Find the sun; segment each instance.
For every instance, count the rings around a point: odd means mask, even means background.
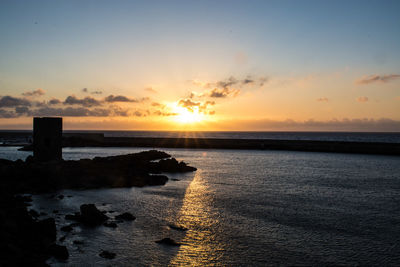
[[[199,112],[199,108],[195,107],[191,110],[187,108],[179,106],[176,105],[173,109],[173,112],[177,114],[174,118],[175,121],[182,124],[191,124],[195,123],[200,122],[204,119],[202,114]]]

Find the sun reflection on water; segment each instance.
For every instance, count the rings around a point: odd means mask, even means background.
[[[170,262],[170,266],[183,265],[197,266],[202,265],[217,265],[225,250],[223,243],[218,241],[215,230],[218,226],[219,222],[216,215],[217,212],[213,210],[212,205],[214,194],[201,177],[201,170],[198,170],[194,178],[188,187],[185,194],[182,207],[178,215],[177,224],[178,224],[188,229],[186,234],[181,242],[182,244],[176,255]]]

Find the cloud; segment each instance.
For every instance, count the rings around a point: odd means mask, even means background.
[[[0,109],[0,118],[13,118],[18,117],[18,114],[15,113],[11,111],[4,109]]]
[[[322,98],[318,98],[317,101],[320,102],[329,102],[329,99],[325,97],[320,97]]]
[[[213,88],[215,87],[221,89],[229,88],[234,87],[241,87],[249,85],[261,87],[262,86],[268,81],[268,77],[263,77],[253,78],[253,76],[249,75],[246,78],[242,79],[235,78],[234,76],[231,76],[227,79],[214,82],[202,82],[197,80],[193,80],[191,81],[194,85],[205,88]]]
[[[61,100],[54,98],[53,98],[49,100],[48,103],[50,105],[56,105],[62,103]]]
[[[97,91],[92,91],[90,92],[88,88],[84,88],[80,90],[84,93],[89,93],[95,95],[103,94],[102,93],[102,91],[96,90]]]
[[[241,129],[245,129],[255,131],[358,131],[381,132],[400,132],[400,121],[386,118],[377,119],[367,118],[363,118],[347,119],[345,118],[340,120],[336,119],[324,121],[316,121],[312,119],[301,121],[295,121],[290,119],[282,121],[278,121],[266,119],[256,120],[243,120],[221,121],[216,126],[225,130],[237,130],[239,124]],[[210,128],[214,125],[210,124]]]
[[[211,106],[215,105],[215,102],[213,101],[197,102],[190,99],[182,99],[178,101],[178,105],[187,109],[192,112],[197,108],[199,113],[208,113],[208,107]]]
[[[53,116],[76,117],[99,117],[122,116],[130,116],[129,111],[115,106],[107,108],[97,108],[91,109],[84,107],[72,107],[60,108],[44,107],[30,110],[29,108],[25,107],[17,107],[14,113],[10,113],[4,114],[11,117],[11,114],[13,114],[12,117],[25,116]]]
[[[169,112],[165,112],[160,110],[155,110],[157,111],[153,112],[153,115],[160,116],[175,116],[179,114],[177,113]]]
[[[36,97],[40,96],[45,95],[45,91],[44,90],[39,88],[40,89],[32,90],[34,91],[29,91],[22,93],[23,96],[30,97]]]
[[[147,87],[146,89],[145,87],[145,91],[152,93],[156,93],[154,94],[158,93],[156,90],[151,87]]]
[[[359,102],[364,103],[369,101],[369,98],[364,96],[362,97],[360,97],[356,98],[356,101]]]
[[[4,107],[8,107],[25,106],[31,106],[31,105],[30,101],[26,100],[26,99],[9,96],[4,96],[0,98],[0,108]]]
[[[98,100],[94,98],[90,97],[87,97],[80,99],[73,95],[72,96],[68,96],[63,103],[63,104],[68,105],[80,105],[84,107],[88,107],[99,106],[103,104]]]
[[[109,103],[118,102],[131,102],[136,103],[146,101],[150,99],[148,97],[144,97],[140,99],[135,99],[129,98],[125,96],[119,95],[116,96],[112,95],[108,95],[104,100],[104,101]]]
[[[215,88],[214,89],[210,91],[207,95],[210,97],[215,98],[224,98],[229,96],[236,97],[240,92],[241,91],[237,89],[221,88],[223,89]]]
[[[376,75],[373,75],[365,76],[355,81],[356,84],[360,85],[364,85],[368,84],[381,82],[382,83],[386,83],[394,80],[400,78],[400,74],[379,75],[374,74]]]
[[[97,90],[96,91],[92,91],[91,94],[98,95],[102,94],[104,92]]]

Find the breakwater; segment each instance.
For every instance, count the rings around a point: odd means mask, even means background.
[[[163,148],[179,148],[202,149],[238,149],[261,150],[287,150],[298,151],[321,152],[354,153],[367,154],[400,155],[400,144],[396,143],[377,143],[355,142],[329,141],[288,140],[252,139],[226,139],[204,138],[160,138],[134,137],[104,137],[103,141],[89,140],[84,140],[77,138],[73,138],[65,139],[64,146],[73,147],[91,146],[108,147],[140,147]]]

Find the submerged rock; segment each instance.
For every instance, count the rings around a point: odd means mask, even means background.
[[[115,219],[119,220],[123,220],[132,221],[136,219],[137,218],[130,213],[126,212],[125,213],[115,216]]]
[[[116,257],[116,253],[111,252],[104,250],[100,253],[99,252],[99,256],[103,258],[110,259],[114,259]]]
[[[71,225],[67,225],[67,226],[60,227],[62,228],[60,230],[64,232],[71,232],[73,229]]]
[[[58,244],[54,244],[49,247],[49,254],[50,254],[56,258],[61,260],[65,260],[68,259],[69,255],[68,251],[66,247],[67,246],[56,245]]]
[[[73,244],[80,245],[84,244],[85,243],[81,240],[75,240],[74,239]]]
[[[171,229],[179,231],[187,231],[188,229],[184,227],[175,225],[170,224],[172,225],[168,225]]]
[[[114,222],[105,222],[103,225],[106,227],[113,228],[117,228],[117,224]]]
[[[99,225],[101,224],[109,218],[99,210],[98,210],[94,204],[84,204],[80,206],[80,214],[79,221],[87,225],[92,226]]]
[[[168,238],[163,238],[163,239],[156,241],[155,242],[160,244],[172,246],[179,246],[182,244],[178,243],[172,239]]]

